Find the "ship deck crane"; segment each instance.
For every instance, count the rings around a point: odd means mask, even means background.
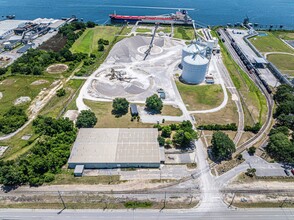
[[[149,47],[145,52],[145,56],[143,60],[145,61],[150,53],[153,46],[153,42],[156,34],[156,32],[159,26],[159,23],[156,23],[156,26],[155,26],[151,41],[149,45]]]

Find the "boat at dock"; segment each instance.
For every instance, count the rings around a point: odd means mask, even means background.
[[[135,23],[137,22],[153,24],[155,23],[166,24],[173,24],[188,25],[192,25],[192,23],[193,23],[191,18],[186,10],[180,10],[175,13],[165,15],[149,16],[135,16],[123,15],[119,15],[115,13],[114,14],[110,14],[109,16],[112,22],[117,23],[115,22],[131,23]]]

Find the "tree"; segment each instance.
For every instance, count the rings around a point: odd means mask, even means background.
[[[115,116],[119,117],[128,113],[129,103],[125,98],[115,98],[113,101],[112,108],[113,106],[112,114],[117,115]]]
[[[268,147],[267,145],[266,149],[267,153],[273,158],[278,161],[288,163],[293,163],[294,161],[294,146],[293,139],[291,142],[288,137],[288,136],[282,133],[277,133],[270,136]]]
[[[57,90],[56,95],[59,97],[65,96],[66,94],[66,90],[64,88],[60,88],[62,89]]]
[[[104,51],[104,45],[103,44],[99,44],[98,47],[98,51],[100,52]]]
[[[39,66],[34,66],[32,71],[33,75],[41,75],[42,73],[42,68]]]
[[[172,133],[170,126],[164,126],[162,129],[162,131],[161,136],[167,138],[169,138],[171,135],[171,131]]]
[[[257,149],[253,146],[249,148],[248,151],[249,155],[253,156],[255,154],[256,150]]]
[[[159,136],[158,136],[157,140],[158,140],[160,146],[164,146],[165,142],[165,139],[163,137]]]
[[[213,135],[211,143],[212,145],[211,151],[214,159],[218,161],[219,161],[231,158],[232,154],[232,153],[236,151],[234,142],[228,137],[228,135],[222,132],[214,132]]]
[[[95,113],[90,110],[82,110],[78,117],[77,118],[76,126],[79,128],[90,128],[94,127],[97,122],[97,117],[96,119]]]
[[[95,25],[95,22],[91,21],[88,21],[86,24],[88,28],[92,28],[95,27],[96,23]]]
[[[5,68],[0,68],[0,75],[4,75],[6,73],[7,69]]]
[[[159,96],[155,94],[151,96],[146,99],[146,103],[145,103],[147,108],[149,111],[153,111],[157,113],[160,113],[163,107],[163,103],[161,99],[158,97]]]
[[[246,172],[245,171],[245,175],[250,176],[248,177],[253,177],[255,175],[256,171],[256,169],[254,168],[248,168]]]

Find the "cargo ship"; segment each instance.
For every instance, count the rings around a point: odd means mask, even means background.
[[[193,23],[191,18],[186,10],[179,10],[174,15],[174,13],[166,15],[150,16],[132,16],[124,15],[110,14],[109,16],[112,22],[117,23],[115,22],[131,23],[135,23],[139,21],[139,22],[153,24],[153,23],[168,24],[173,24],[188,25],[192,25],[192,23]]]

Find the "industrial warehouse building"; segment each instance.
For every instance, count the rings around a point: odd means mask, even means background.
[[[103,129],[95,128],[83,128],[80,129],[76,140],[73,146],[68,163],[69,168],[74,168],[80,165],[84,166],[85,169],[106,168],[158,168],[164,159],[161,160],[160,148],[157,140],[158,134],[158,130],[154,128],[107,128]]]

